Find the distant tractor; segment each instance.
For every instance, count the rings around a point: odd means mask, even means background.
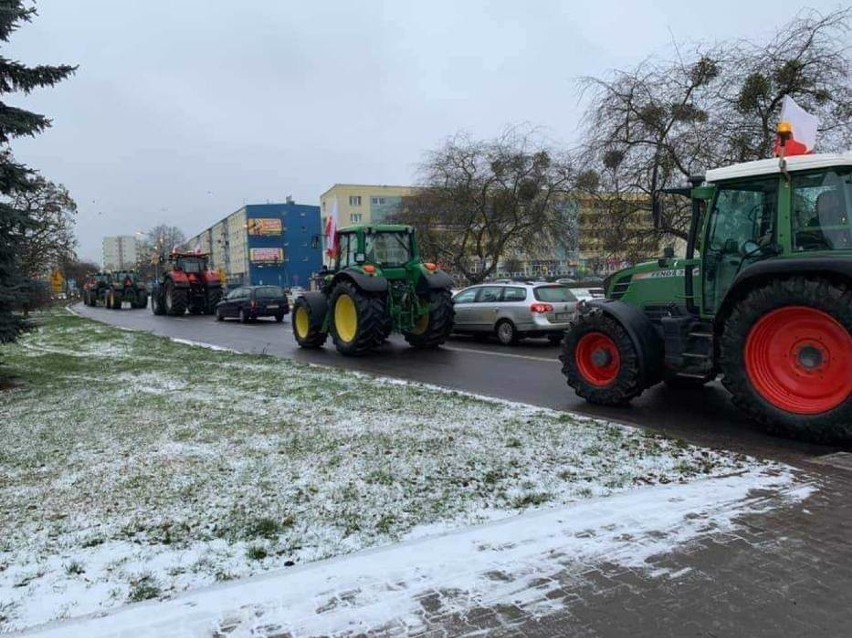
[[[88,275],[84,282],[82,292],[83,301],[85,305],[93,307],[97,305],[98,301],[106,303],[106,293],[109,287],[109,273],[105,272],[96,272]]]
[[[379,347],[393,331],[401,334],[412,347],[424,349],[438,348],[452,331],[454,313],[450,291],[452,279],[434,264],[423,262],[420,257],[414,231],[411,227],[402,225],[370,225],[345,228],[339,232],[340,252],[333,271],[324,277],[318,292],[304,292],[294,301],[292,321],[295,339],[302,348],[318,348],[323,346],[330,333],[338,351],[346,355],[362,355]]]
[[[208,255],[201,253],[184,253],[174,252],[165,260],[164,269],[158,276],[151,291],[151,311],[156,315],[182,316],[188,311],[192,314],[213,314],[222,294],[221,280],[217,272],[208,269]]]
[[[736,405],[770,431],[822,441],[852,439],[852,187],[852,154],[825,154],[754,161],[708,171],[706,176],[691,179],[693,186],[676,193],[691,197],[692,220],[685,258],[666,257],[612,274],[605,282],[606,299],[585,302],[566,334],[560,357],[568,384],[591,404],[622,405],[662,380],[675,388],[704,385],[720,374]]]
[[[140,279],[138,274],[134,271],[123,270],[110,273],[108,280],[109,284],[105,292],[105,304],[108,309],[122,309],[122,302],[128,302],[131,308],[143,308],[147,307],[148,294],[145,285]]]

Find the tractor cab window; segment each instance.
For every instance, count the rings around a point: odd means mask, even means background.
[[[411,260],[411,244],[409,234],[404,232],[382,232],[367,234],[366,239],[366,248],[367,262],[386,267],[399,267]]]
[[[344,268],[356,265],[357,239],[357,235],[350,233],[339,234],[339,268]]]
[[[852,171],[831,169],[812,173],[793,175],[793,202],[791,219],[793,246],[794,251],[845,250],[852,250]]]
[[[703,304],[705,312],[711,314],[715,311],[737,274],[745,267],[762,256],[763,251],[775,242],[775,221],[777,208],[779,177],[773,177],[740,183],[719,185],[710,215],[705,239],[702,245],[704,272]]]
[[[204,271],[204,264],[203,260],[190,258],[178,259],[177,264],[178,268],[187,273],[200,273]]]

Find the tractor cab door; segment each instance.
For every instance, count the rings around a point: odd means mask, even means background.
[[[702,266],[702,315],[713,316],[739,272],[764,256],[777,242],[777,232],[776,223],[778,207],[780,180],[778,175],[718,184],[707,222],[701,254]]]

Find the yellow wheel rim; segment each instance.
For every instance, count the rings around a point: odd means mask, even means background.
[[[354,301],[350,296],[343,294],[337,298],[334,310],[334,319],[336,331],[339,338],[346,342],[352,342],[355,338],[358,328],[358,317],[356,307]]]
[[[427,331],[429,324],[429,313],[426,313],[419,318],[416,322],[412,333],[416,335],[421,335]]]
[[[308,337],[310,329],[310,318],[307,309],[301,306],[296,309],[295,316],[295,327],[297,335],[298,336],[303,339]]]

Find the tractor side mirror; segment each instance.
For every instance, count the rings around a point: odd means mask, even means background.
[[[357,264],[361,264],[365,262],[366,262],[366,257],[365,253],[356,253],[355,256],[355,261]]]
[[[658,260],[658,266],[662,268],[668,266],[668,261],[674,257],[674,250],[672,246],[668,246],[664,248],[663,257]]]

